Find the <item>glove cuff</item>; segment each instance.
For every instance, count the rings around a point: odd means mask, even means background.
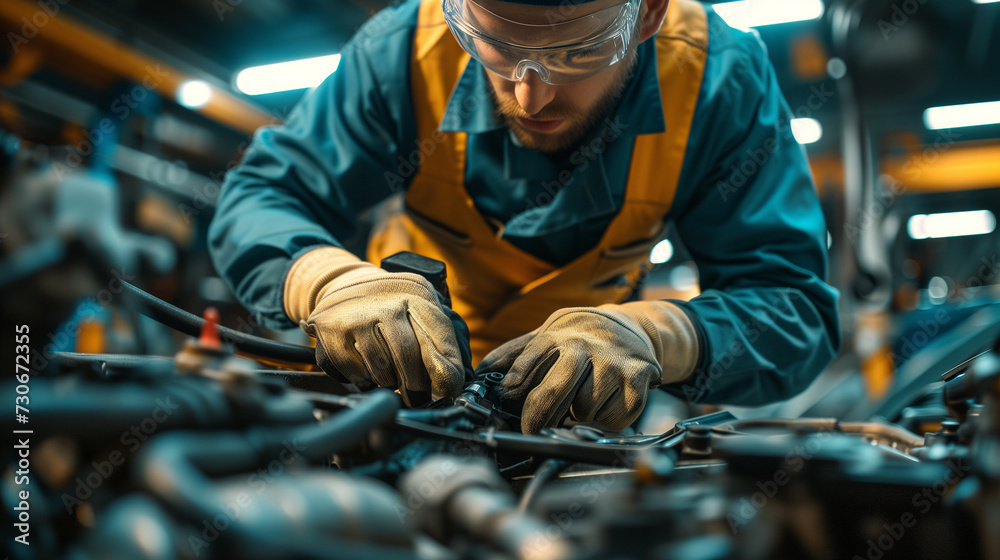
[[[317,303],[331,287],[334,283],[342,285],[346,283],[385,273],[382,269],[370,263],[363,261],[349,251],[336,247],[323,247],[308,252],[296,260],[287,273],[283,289],[283,304],[286,313],[291,320],[300,324],[308,319],[314,310]]]
[[[678,305],[665,301],[636,301],[613,306],[628,316],[638,324],[651,340],[655,356],[663,371],[662,384],[679,382],[688,378],[694,371],[700,356],[700,351],[697,332],[688,315]]]

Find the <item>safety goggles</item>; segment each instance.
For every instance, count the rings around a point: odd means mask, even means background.
[[[475,0],[443,0],[444,17],[461,47],[489,70],[507,80],[520,81],[529,69],[534,70],[544,82],[554,85],[564,85],[574,83],[604,70],[624,59],[636,32],[636,24],[641,0],[631,0],[570,20],[550,22],[549,18],[558,16],[559,7],[553,7],[536,22],[515,21],[488,9]]]

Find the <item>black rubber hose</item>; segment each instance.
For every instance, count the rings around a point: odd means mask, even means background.
[[[220,336],[224,343],[232,344],[238,350],[277,360],[314,365],[316,364],[315,349],[311,347],[284,343],[252,335],[219,325],[218,329]],[[203,323],[203,319],[166,302],[122,280],[125,290],[132,294],[141,305],[139,311],[145,315],[169,327],[191,336],[199,337]]]
[[[212,434],[172,433],[153,440],[137,462],[134,472],[143,484],[156,496],[186,518],[196,523],[216,518],[221,513],[220,504],[226,503],[207,474],[220,475],[224,473],[254,468],[261,459],[260,449],[249,440],[237,434]],[[306,559],[311,560],[334,560],[364,557],[395,558],[414,558],[411,554],[398,552],[385,548],[346,542],[339,539],[288,539],[264,528],[244,523],[237,516],[228,527],[238,539],[258,553],[257,557]]]
[[[151,441],[138,457],[133,471],[138,481],[162,501],[191,520],[213,519],[219,512],[219,504],[224,503],[209,476],[217,476],[254,469],[264,460],[278,454],[285,442],[291,441],[302,449],[301,454],[307,460],[321,459],[351,446],[375,427],[393,417],[399,405],[399,397],[388,391],[375,391],[356,406],[338,414],[324,424],[294,431],[269,429],[249,434],[237,433],[191,433],[177,432],[163,435]],[[260,546],[269,556],[282,557],[282,552],[292,552],[295,558],[313,558],[317,559],[356,558],[360,554],[377,553],[386,558],[412,558],[411,554],[360,544],[340,542],[334,539],[312,542],[296,542],[235,520],[231,526],[240,538]]]
[[[337,414],[322,424],[300,429],[290,437],[304,448],[302,455],[312,461],[320,461],[332,454],[345,450],[361,439],[373,429],[393,419],[400,405],[400,398],[394,393],[383,388],[372,392],[354,408],[345,410]],[[284,439],[289,437],[286,432]]]
[[[548,459],[539,467],[526,487],[520,499],[518,507],[518,511],[523,514],[530,512],[542,487],[564,470],[570,464],[565,462],[554,459]]]
[[[559,459],[575,463],[595,464],[628,468],[633,465],[639,452],[648,445],[637,444],[599,443],[595,442],[558,440],[543,436],[527,435],[509,432],[493,431],[470,433],[455,431],[410,420],[401,416],[397,416],[394,428],[423,436],[453,441],[460,441],[482,445],[486,450],[515,453],[539,457]]]
[[[128,430],[146,426],[152,421],[157,432],[181,429],[220,429],[233,425],[232,410],[222,386],[203,378],[177,376],[157,385],[84,383],[71,378],[53,380],[47,379],[32,379],[31,425],[35,432],[46,435],[65,434],[88,441],[124,438]],[[12,395],[14,386],[4,384],[9,388]]]

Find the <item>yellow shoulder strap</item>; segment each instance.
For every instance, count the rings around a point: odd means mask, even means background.
[[[426,154],[421,166],[420,173],[460,184],[464,181],[466,133],[451,133],[441,136],[436,133],[443,117],[451,94],[470,58],[453,37],[444,20],[441,0],[425,0],[421,3],[414,40],[414,50],[411,86],[417,125],[418,138],[440,138],[442,145]]]
[[[639,135],[635,140],[626,191],[624,208],[610,225],[601,243],[602,250],[607,251],[617,247],[638,246],[645,242],[655,243],[665,232],[664,220],[674,200],[685,155],[693,118],[700,92],[707,56],[708,30],[706,12],[701,4],[692,0],[672,0],[663,25],[655,38],[656,43],[660,93],[666,131],[656,134]]]
[[[638,136],[634,149],[626,200],[661,205],[668,209],[674,198],[702,82],[707,52],[708,32],[706,12],[700,3],[690,0],[672,0],[665,21],[656,37],[660,92],[666,126],[665,133]]]

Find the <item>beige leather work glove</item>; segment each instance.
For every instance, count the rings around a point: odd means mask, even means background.
[[[463,320],[442,302],[441,297],[427,280],[417,274],[388,272],[372,264],[362,261],[345,249],[326,247],[310,251],[295,261],[286,276],[283,294],[286,314],[316,340],[316,362],[324,371],[341,373],[361,391],[378,387],[397,388],[406,406],[417,406],[439,398],[457,396],[464,386],[467,371],[471,377],[471,358],[468,329]]]
[[[691,375],[699,358],[698,338],[694,327],[687,315],[676,305],[663,301],[644,301],[596,307],[566,308],[553,313],[539,329],[505,343],[489,354],[477,368],[477,372],[505,372],[501,400],[504,409],[514,411],[521,403],[521,428],[524,433],[534,434],[546,427],[556,426],[567,415],[577,421],[593,421],[611,430],[621,430],[635,422],[645,405],[648,391],[662,384],[682,381]]]

